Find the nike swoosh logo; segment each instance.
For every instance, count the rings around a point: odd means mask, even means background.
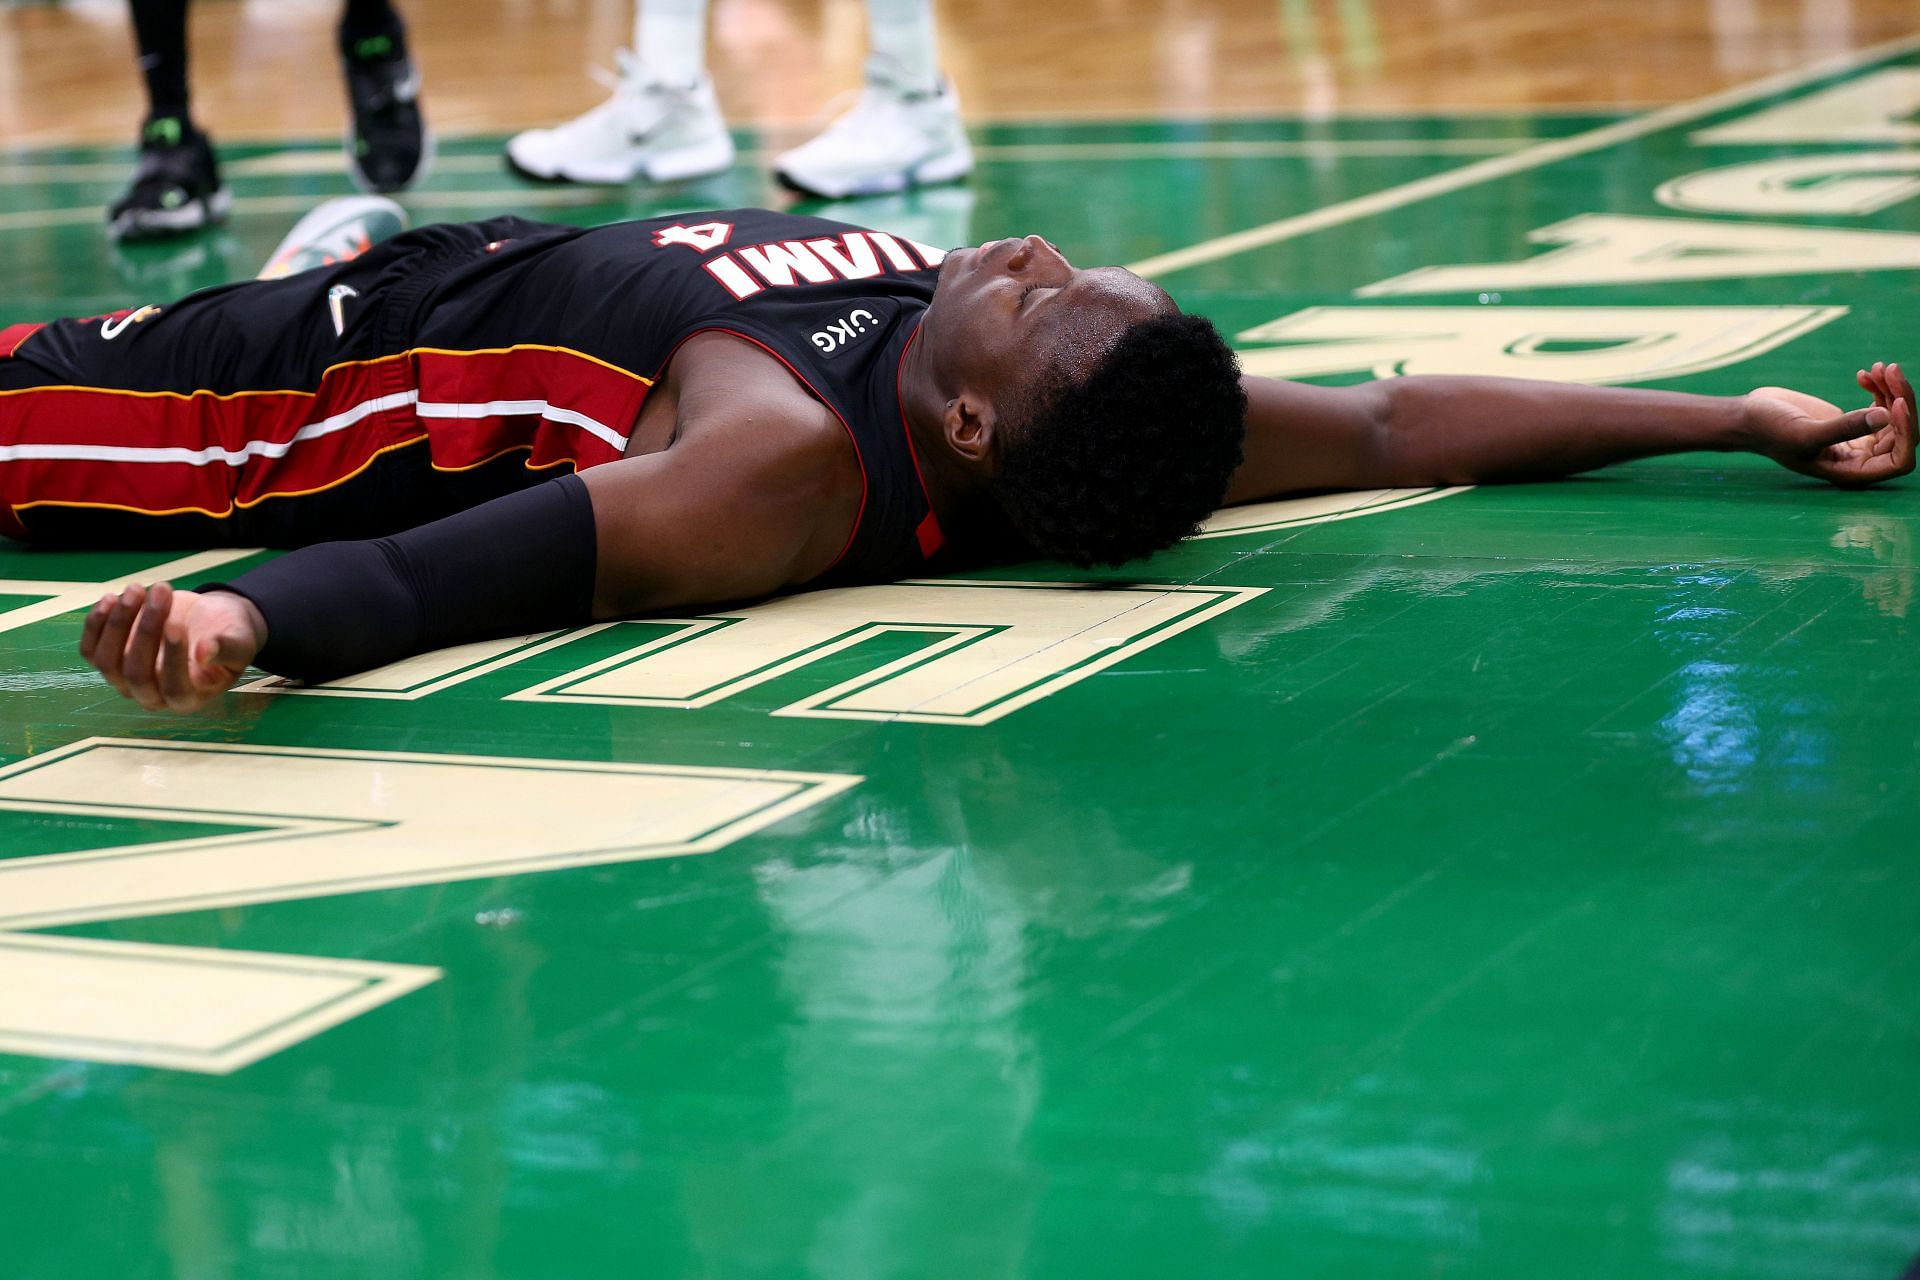
[[[103,340],[112,341],[130,326],[158,313],[160,309],[157,305],[147,304],[131,312],[117,320],[108,319],[102,321],[100,333]]]
[[[344,306],[346,299],[360,296],[355,288],[343,284],[334,286],[329,290],[328,301],[331,318],[336,337],[343,336],[345,323]]]

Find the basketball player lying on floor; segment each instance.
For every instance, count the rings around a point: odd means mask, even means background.
[[[1894,365],[1858,375],[1873,404],[1853,411],[1779,387],[1730,398],[1480,378],[1410,377],[1338,389],[1243,377],[1215,328],[1123,268],[1078,269],[1037,235],[949,253],[812,218],[746,210],[575,229],[509,219],[419,228],[332,267],[200,292],[172,306],[0,332],[0,517],[12,537],[47,545],[259,545],[302,548],[217,587],[132,586],[102,599],[87,616],[79,648],[113,688],[150,709],[195,710],[232,685],[249,664],[312,681],[368,669],[438,646],[610,618],[736,602],[805,586],[873,582],[1016,555],[1116,565],[1176,543],[1218,506],[1302,491],[1536,480],[1677,450],[1748,450],[1839,486],[1866,486],[1914,468],[1915,393]]]

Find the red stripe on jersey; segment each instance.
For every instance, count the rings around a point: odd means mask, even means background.
[[[527,449],[527,466],[539,469],[570,462],[579,471],[622,458],[630,432],[651,385],[647,379],[567,349],[528,346],[499,350],[464,352],[424,349],[413,353],[418,400],[415,411],[426,427],[434,466],[446,470],[465,470],[514,449]]]
[[[42,323],[20,323],[0,328],[0,358],[9,358],[35,333],[46,325]]]
[[[531,469],[568,464],[579,470],[619,459],[650,380],[574,352],[544,346],[468,352],[425,349],[326,369],[317,391],[153,393],[53,385],[0,393],[0,508],[10,513],[42,505],[105,507],[155,515],[193,512],[222,517],[265,500],[322,491],[351,479],[387,450],[427,438],[435,467],[465,470],[505,453],[524,449]],[[0,520],[0,530],[17,533],[17,521]]]
[[[0,393],[0,501],[15,511],[45,505],[106,507],[151,514],[198,512],[218,517],[268,498],[327,489],[360,472],[379,452],[418,437],[402,358],[344,365],[328,370],[317,393],[289,391],[175,394],[54,386]]]
[[[927,515],[916,528],[916,539],[923,558],[930,559],[941,550],[945,543],[944,535],[933,512],[929,511]]]
[[[899,407],[902,431],[907,443],[909,453],[928,513],[916,530],[916,537],[924,558],[930,559],[947,544],[944,534],[938,522],[930,492],[927,488],[906,410],[906,400],[900,386],[908,353],[919,339],[921,330],[917,324],[914,332],[903,347],[896,365],[896,401]]]

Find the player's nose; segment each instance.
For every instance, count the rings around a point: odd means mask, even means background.
[[[1033,271],[1049,274],[1071,274],[1072,266],[1057,248],[1043,237],[1036,234],[1021,238],[1005,263],[1008,271],[1014,273]]]

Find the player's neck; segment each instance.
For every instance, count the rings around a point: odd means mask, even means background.
[[[947,527],[987,489],[984,479],[957,459],[946,441],[944,419],[946,400],[935,380],[925,344],[915,340],[903,355],[899,376],[899,389],[902,415],[933,512],[943,527]]]

